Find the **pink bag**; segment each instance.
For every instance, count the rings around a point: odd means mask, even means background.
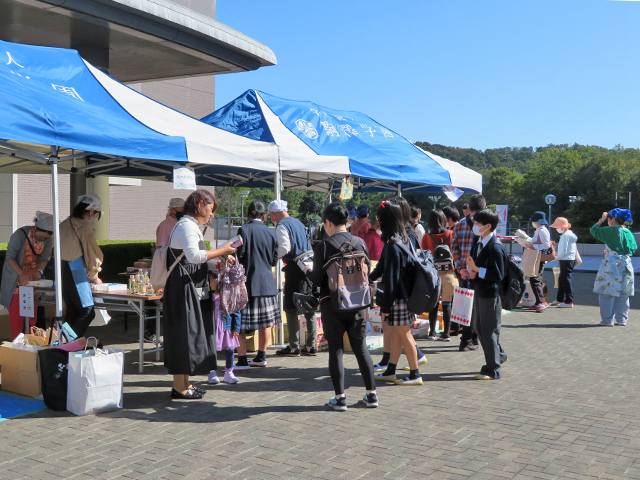
[[[236,258],[236,262],[232,265],[221,268],[218,272],[218,282],[220,285],[220,312],[227,314],[237,313],[242,310],[248,302],[248,294],[246,286],[246,277],[244,268]]]

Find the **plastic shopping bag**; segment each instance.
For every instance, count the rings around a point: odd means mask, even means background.
[[[451,321],[458,323],[464,326],[471,326],[471,318],[473,307],[474,291],[466,288],[455,287],[452,305]]]
[[[67,410],[77,415],[82,415],[118,409],[123,407],[123,389],[124,349],[110,349],[104,350],[96,349],[92,352],[76,353],[69,354],[67,399]]]

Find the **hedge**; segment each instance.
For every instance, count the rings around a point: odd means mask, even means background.
[[[100,277],[104,282],[115,283],[126,283],[126,277],[119,276],[118,273],[126,272],[126,268],[133,265],[134,262],[143,258],[150,258],[153,241],[145,240],[141,241],[131,240],[103,240],[105,241],[97,241],[104,255],[104,261]],[[0,272],[4,263],[5,259],[7,243],[0,243]],[[210,248],[210,243],[205,241],[207,248]]]

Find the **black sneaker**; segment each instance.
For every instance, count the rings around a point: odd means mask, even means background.
[[[301,348],[301,355],[306,356],[315,356],[317,355],[317,351],[315,347],[311,347],[309,348],[305,346]]]
[[[277,355],[286,356],[300,356],[300,350],[299,348],[295,349],[291,349],[291,347],[290,346],[286,346],[286,347],[282,349],[275,352]]]
[[[358,404],[363,406],[367,408],[374,408],[378,407],[378,398],[376,394],[374,393],[365,394],[365,395],[363,399],[358,401]]]
[[[329,402],[325,404],[325,407],[330,410],[337,411],[347,411],[346,398],[347,397],[343,397],[339,399],[332,397]]]

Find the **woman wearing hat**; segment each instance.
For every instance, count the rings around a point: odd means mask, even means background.
[[[17,286],[26,285],[29,281],[42,279],[44,269],[51,255],[52,247],[53,215],[37,211],[34,221],[35,225],[22,227],[17,230],[11,235],[8,245],[2,273],[0,296],[0,303],[9,310],[12,341],[24,330],[24,321],[20,314]],[[29,319],[30,327],[36,325],[36,319],[35,315]]]
[[[548,223],[544,212],[538,211],[533,213],[530,221],[536,230],[530,242],[525,243],[526,248],[539,250],[543,253],[550,253],[551,245],[550,233],[546,227]],[[539,265],[538,274],[534,277],[530,277],[530,282],[536,301],[535,308],[537,313],[544,311],[549,305],[545,300],[544,294],[543,281],[544,261],[540,261]]]
[[[558,280],[559,287],[556,300],[553,304],[561,308],[573,308],[573,292],[571,275],[575,264],[577,248],[576,244],[577,240],[577,236],[570,229],[571,225],[565,217],[557,217],[550,227],[555,229],[561,235],[558,247],[556,258],[559,262],[560,268],[560,274]]]
[[[594,292],[599,295],[599,300],[601,319],[600,326],[614,326],[614,317],[617,325],[626,326],[628,320],[629,302],[629,296],[634,296],[634,272],[630,257],[638,248],[633,234],[625,227],[625,223],[633,219],[630,210],[617,208],[603,213],[601,218],[591,228],[590,233],[597,239],[605,243],[607,248],[599,269],[594,286]],[[608,226],[601,226],[606,222]]]
[[[101,199],[94,194],[80,196],[70,216],[60,224],[60,229],[62,288],[62,294],[66,309],[66,321],[79,338],[84,335],[89,325],[95,317],[94,304],[90,283],[101,284],[102,282],[98,277],[103,260],[103,254],[96,241],[94,228],[92,221],[101,217]]]

